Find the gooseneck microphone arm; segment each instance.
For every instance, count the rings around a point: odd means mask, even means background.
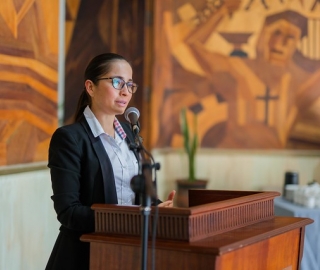
[[[135,176],[131,179],[131,188],[134,192],[140,196],[140,208],[142,215],[142,231],[141,237],[142,245],[141,268],[143,270],[147,270],[147,261],[148,239],[148,228],[149,218],[151,211],[151,199],[157,199],[156,189],[153,183],[152,178],[152,169],[156,170],[155,171],[160,169],[159,163],[155,163],[153,158],[151,154],[144,148],[143,144],[142,139],[139,135],[140,130],[140,126],[138,120],[140,114],[138,109],[131,107],[126,110],[125,115],[126,120],[131,123],[132,130],[135,135],[135,143],[130,145],[131,150],[135,150],[139,159],[139,174]]]

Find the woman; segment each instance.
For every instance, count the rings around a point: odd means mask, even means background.
[[[53,135],[50,143],[48,168],[50,168],[53,193],[52,198],[57,217],[61,225],[59,234],[47,265],[46,269],[89,269],[89,243],[81,242],[79,239],[82,234],[94,231],[94,212],[90,207],[96,203],[102,203],[128,205],[135,204],[136,200],[134,192],[130,189],[130,181],[132,177],[138,174],[138,160],[133,151],[129,150],[128,143],[135,141],[130,126],[126,123],[119,123],[115,116],[123,114],[137,88],[132,79],[132,69],[130,65],[122,56],[112,53],[100,54],[92,59],[85,71],[85,88],[80,97],[74,123],[57,129]],[[172,191],[165,202],[159,204],[159,206],[169,207],[173,205],[174,191]]]

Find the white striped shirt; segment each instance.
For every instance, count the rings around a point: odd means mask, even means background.
[[[106,133],[97,119],[89,107],[88,105],[84,111],[84,115],[95,138],[99,136],[107,153],[112,165],[114,174],[117,196],[118,200],[118,204],[123,205],[132,205],[134,202],[135,195],[130,186],[130,184],[132,177],[138,174],[138,163],[133,151],[129,150],[129,148],[125,140],[126,135],[122,128],[119,132],[119,126],[116,130],[115,134],[115,138]],[[115,118],[116,126],[120,122]]]

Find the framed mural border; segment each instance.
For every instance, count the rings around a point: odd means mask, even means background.
[[[38,171],[48,169],[47,165],[47,161],[43,161],[39,162],[30,163],[22,164],[18,164],[12,165],[0,166],[0,176],[13,174],[30,172],[34,171]]]

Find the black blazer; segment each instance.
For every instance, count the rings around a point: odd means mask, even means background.
[[[45,269],[63,269],[74,270],[89,269],[89,243],[81,242],[79,239],[82,234],[94,231],[94,211],[90,208],[92,204],[99,203],[118,204],[114,176],[112,166],[109,158],[99,137],[95,139],[88,124],[84,117],[79,122],[58,128],[54,133],[51,139],[49,150],[49,159],[48,166],[50,169],[53,193],[52,199],[54,203],[54,208],[57,214],[57,218],[61,224],[60,231],[47,265]],[[128,123],[122,123],[121,124],[127,135],[127,143],[134,141],[134,136]]]

